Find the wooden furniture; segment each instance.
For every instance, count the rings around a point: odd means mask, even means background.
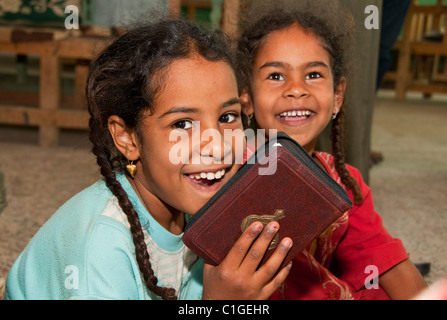
[[[38,105],[35,107],[0,104],[0,123],[13,125],[38,126],[39,130],[39,145],[49,147],[57,145],[59,128],[87,129],[89,116],[85,108],[82,108],[83,90],[88,72],[88,62],[104,48],[109,39],[105,37],[86,37],[69,35],[64,38],[56,31],[51,38],[51,32],[43,36],[44,32],[41,30],[0,27],[0,52],[4,52],[19,55],[37,55],[40,59]],[[65,58],[77,60],[75,71],[77,76],[76,85],[79,94],[75,94],[76,99],[81,99],[73,104],[81,107],[74,109],[61,109],[61,83],[60,78],[61,60]],[[21,33],[21,37],[16,36]]]
[[[447,93],[447,38],[446,34],[447,20],[447,5],[445,5],[443,0],[438,0],[436,5],[419,5],[415,0],[411,5],[405,22],[401,39],[397,42],[395,47],[398,51],[398,57],[397,68],[395,76],[396,87],[396,99],[401,101],[405,99],[406,91],[416,91],[421,92],[428,96],[434,93]]]
[[[58,145],[59,128],[78,129],[88,129],[88,122],[89,116],[85,106],[85,81],[89,71],[89,63],[109,42],[112,38],[110,28],[103,28],[90,26],[90,32],[76,30],[32,28],[25,28],[19,25],[0,27],[0,53],[6,53],[21,56],[38,56],[40,61],[39,70],[39,86],[38,93],[6,92],[0,88],[0,124],[27,126],[37,126],[39,131],[39,143],[42,146],[50,147]],[[229,34],[235,36],[238,30],[237,26],[239,7],[239,0],[209,0],[169,0],[170,10],[174,17],[179,17],[181,6],[187,6],[190,19],[194,19],[195,8],[203,7],[210,8],[214,4],[219,4],[219,9],[222,9],[221,28]],[[73,96],[72,108],[62,108],[62,100],[68,100],[61,92],[61,60],[72,59],[75,65],[75,92]],[[7,102],[11,100],[15,103]]]

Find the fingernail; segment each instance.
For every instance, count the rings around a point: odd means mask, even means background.
[[[283,238],[282,245],[285,248],[283,249],[288,249],[286,250],[290,249],[293,243],[292,243],[291,239],[287,238],[285,238],[284,240]]]
[[[261,231],[263,228],[263,224],[259,222],[254,222],[252,228],[252,232],[257,234],[257,233],[261,232]]]
[[[270,223],[267,228],[267,233],[272,234],[272,233],[276,233],[279,227],[277,223]]]

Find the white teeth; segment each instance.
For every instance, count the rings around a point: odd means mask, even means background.
[[[204,179],[213,180],[217,179],[221,179],[225,174],[225,169],[222,169],[222,170],[215,172],[202,172],[199,174],[193,174],[189,175],[191,179],[198,179],[196,180]]]
[[[309,116],[311,115],[311,111],[308,110],[304,111],[297,111],[293,110],[295,111],[287,111],[280,114],[281,117],[286,117],[299,116],[297,117],[305,116]]]

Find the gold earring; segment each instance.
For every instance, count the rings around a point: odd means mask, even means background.
[[[136,165],[132,163],[134,162],[129,160],[128,159],[128,163],[126,167],[126,168],[131,177],[134,178],[136,173]]]

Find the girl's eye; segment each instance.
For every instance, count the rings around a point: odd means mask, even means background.
[[[186,130],[192,127],[192,122],[188,120],[182,120],[175,122],[173,125],[174,128],[179,129]]]
[[[273,73],[269,75],[268,78],[268,79],[278,81],[284,80],[284,77],[279,73]]]
[[[313,72],[309,73],[306,77],[306,79],[316,79],[321,77],[321,74],[317,72]]]
[[[224,123],[230,123],[235,121],[238,116],[239,115],[228,113],[223,115],[219,118],[219,122]]]

